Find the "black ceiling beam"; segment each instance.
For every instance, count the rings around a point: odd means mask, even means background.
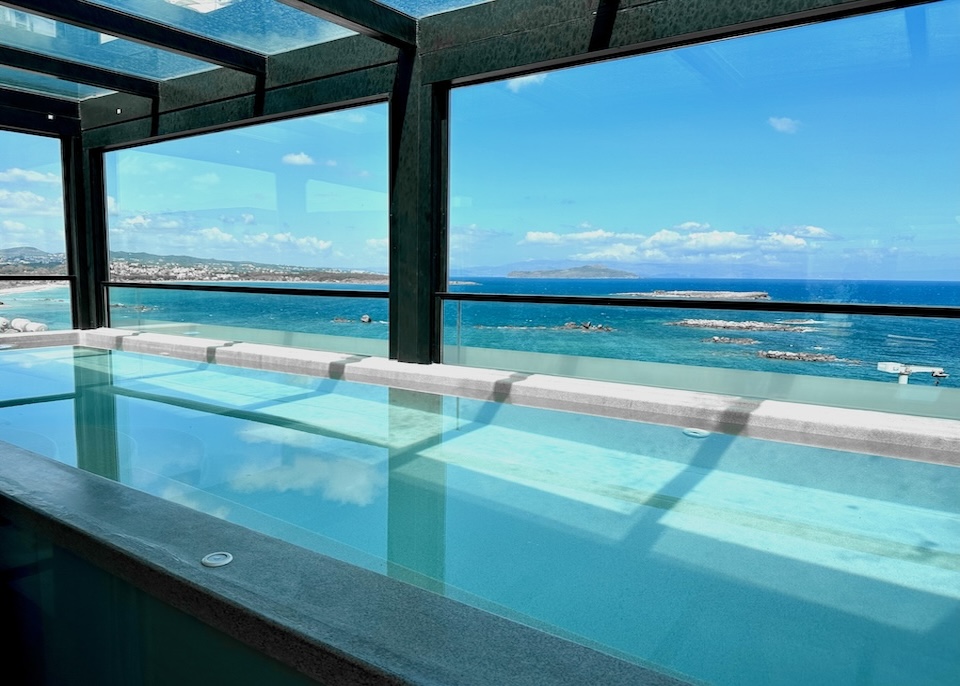
[[[155,98],[159,97],[159,83],[148,79],[121,73],[94,66],[53,57],[0,44],[0,64],[19,69],[48,75],[74,82],[128,93],[144,97]]]
[[[2,87],[0,87],[0,103],[6,107],[35,112],[44,114],[74,118],[80,118],[79,101],[59,98]]]
[[[390,7],[368,0],[279,0],[284,4],[362,34],[401,48],[412,49],[416,46],[417,21],[412,17]]]
[[[0,129],[6,129],[34,134],[57,136],[68,135],[79,135],[81,130],[80,119],[68,116],[53,116],[49,114],[18,108],[0,105]]]
[[[160,49],[254,75],[263,75],[266,71],[266,56],[207,37],[191,33],[147,19],[128,14],[112,8],[75,1],[55,0],[3,0],[0,4],[30,13],[100,33],[105,33],[151,47]]]

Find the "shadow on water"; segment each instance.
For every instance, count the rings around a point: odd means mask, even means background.
[[[469,423],[465,425],[457,424],[457,430],[460,435],[478,430],[493,422],[503,405],[508,403],[512,390],[513,384],[528,379],[530,374],[513,373],[506,377],[496,381],[490,398],[482,404],[481,409]],[[414,442],[406,444],[391,451],[391,461],[394,466],[416,459],[423,450],[437,445],[441,442],[443,413],[442,406],[442,396],[414,391],[408,391],[413,395],[426,397],[431,396],[439,400],[434,411],[437,415],[438,422],[435,432]]]

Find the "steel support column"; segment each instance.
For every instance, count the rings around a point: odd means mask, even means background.
[[[445,86],[423,83],[420,58],[404,51],[399,60],[390,113],[390,357],[406,362],[427,363],[438,361],[441,319],[435,307],[435,294],[445,281],[445,251],[443,247],[446,215],[446,144],[448,91]]]
[[[107,272],[106,215],[104,206],[103,169],[102,153],[85,150],[80,136],[62,137],[66,242],[68,273],[75,276],[72,303],[74,326],[83,329],[96,328],[107,324],[107,309],[103,287]]]

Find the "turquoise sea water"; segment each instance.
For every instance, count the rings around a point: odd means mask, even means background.
[[[109,477],[138,489],[615,654],[714,684],[744,686],[831,684],[952,685],[960,668],[960,501],[960,468],[714,434],[697,439],[676,428],[439,396],[350,383],[123,353],[53,348],[0,351],[0,439]],[[18,398],[76,392],[75,398],[16,404]],[[76,416],[88,426],[82,433],[73,426]]]
[[[895,362],[944,368],[950,376],[939,384],[960,388],[960,320],[950,319],[703,310],[448,302],[444,308],[444,344],[489,348],[861,379],[891,382],[897,377],[877,370],[878,362]],[[384,340],[388,337],[388,307],[386,299],[318,298],[149,290],[113,289],[110,310],[115,326],[136,326],[144,322],[179,322],[301,332]],[[661,290],[706,290],[766,291],[774,301],[960,306],[960,282],[888,282],[652,279],[634,280],[576,280],[477,278],[469,285],[451,286],[457,292],[560,294],[583,296]],[[10,318],[12,312],[64,329],[70,326],[66,289],[7,296],[0,315]],[[688,319],[779,324],[799,328],[791,331],[746,331],[705,326],[681,327],[675,323]],[[795,361],[764,358],[759,352],[770,351],[830,356],[829,361]],[[928,374],[914,374],[909,383],[928,386],[939,382]],[[714,342],[714,337],[749,338],[751,343]],[[365,313],[373,320],[367,325],[359,321]],[[579,325],[589,322],[594,328],[588,331]],[[315,284],[283,284],[308,288]]]

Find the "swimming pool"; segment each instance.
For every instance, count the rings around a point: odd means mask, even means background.
[[[643,423],[314,377],[220,366],[204,362],[84,348],[44,348],[0,352],[0,439],[154,495],[630,660],[716,684],[953,683],[960,668],[960,503],[956,497],[960,473],[956,467]]]

